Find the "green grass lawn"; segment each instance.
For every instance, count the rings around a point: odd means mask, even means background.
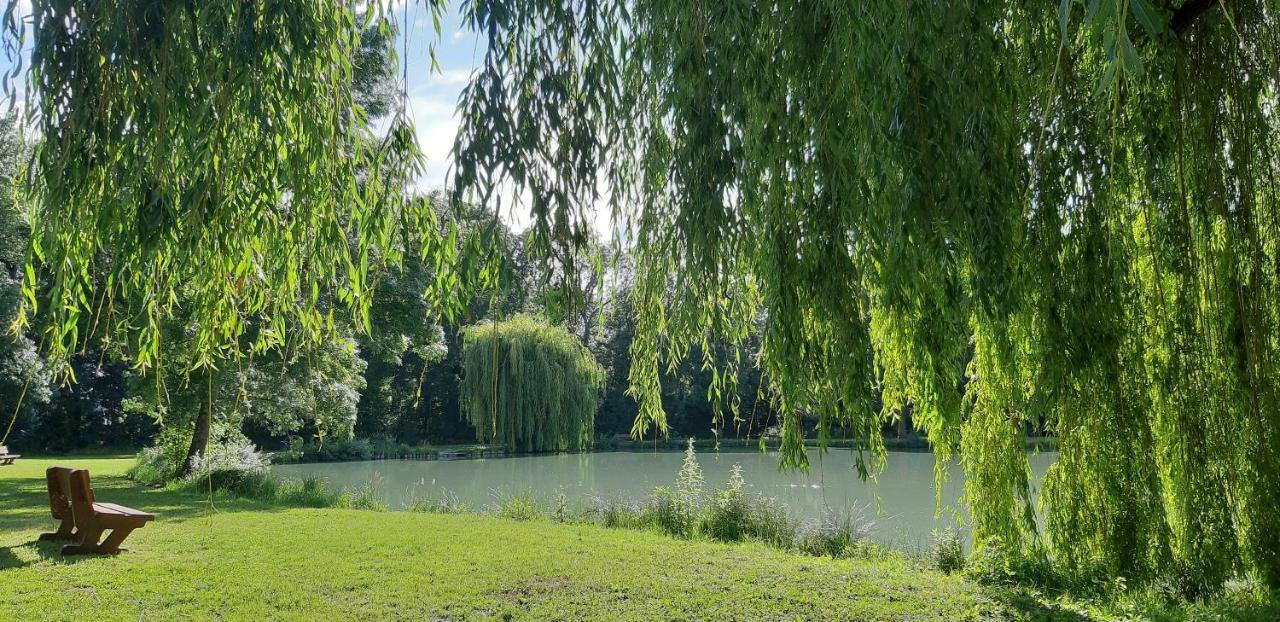
[[[236,619],[528,618],[533,619],[981,619],[997,613],[999,606],[962,578],[915,571],[902,562],[867,563],[802,557],[759,546],[683,542],[656,534],[536,521],[520,522],[475,515],[444,515],[269,507],[249,501],[218,500],[216,513],[209,515],[207,500],[190,494],[140,489],[121,476],[131,461],[125,458],[57,459],[57,463],[91,468],[98,498],[156,512],[155,523],[135,532],[125,544],[132,550],[118,556],[61,558],[55,544],[35,541],[38,533],[51,528],[42,470],[55,460],[27,459],[0,471],[0,619],[172,619],[184,617]]]
[[[486,516],[271,507],[260,502],[219,499],[212,514],[207,500],[193,493],[142,489],[122,477],[130,458],[22,459],[17,465],[0,468],[0,619],[157,620],[190,619],[525,619],[906,620],[1083,619],[1034,598],[1001,596],[960,577],[924,570],[904,560],[874,561],[835,560],[790,554],[756,544],[727,545],[673,539],[659,534],[543,521],[520,522]],[[133,534],[125,545],[132,550],[117,556],[63,558],[56,553],[60,545],[35,541],[38,533],[52,528],[43,478],[43,468],[55,463],[91,468],[97,498],[155,512],[158,520]]]

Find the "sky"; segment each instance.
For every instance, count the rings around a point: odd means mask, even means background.
[[[448,157],[458,126],[455,108],[459,95],[483,57],[483,44],[475,34],[464,29],[455,11],[444,15],[437,38],[430,12],[416,3],[409,3],[408,9],[400,2],[395,14],[400,30],[397,49],[407,82],[407,111],[414,122],[419,145],[428,160],[427,171],[415,184],[418,190],[436,189],[444,184],[449,163]],[[432,70],[428,47],[435,41],[439,71]]]
[[[415,190],[427,191],[442,187],[446,182],[450,162],[449,155],[459,124],[455,109],[458,98],[476,68],[482,63],[486,41],[463,26],[456,10],[442,16],[439,35],[435,32],[431,12],[414,1],[394,0],[396,20],[400,27],[397,48],[402,68],[407,70],[407,111],[414,122],[419,146],[428,160],[425,173],[415,182]],[[512,196],[502,198],[502,218],[516,230],[526,229],[530,220],[526,208],[518,206],[509,210]],[[592,221],[596,233],[607,239],[616,233],[608,206],[597,203]],[[430,61],[430,44],[434,41],[439,70],[433,70]]]

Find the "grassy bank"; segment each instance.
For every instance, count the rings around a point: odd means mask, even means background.
[[[904,619],[924,613],[935,619],[980,619],[996,613],[1000,606],[961,578],[914,571],[901,565],[802,558],[754,545],[731,546],[679,541],[649,533],[465,515],[444,515],[271,507],[243,500],[219,500],[211,518],[206,499],[185,492],[141,490],[120,476],[131,461],[123,459],[61,460],[57,462],[91,468],[99,498],[157,512],[159,520],[130,537],[130,552],[117,557],[60,558],[54,545],[34,542],[38,532],[51,526],[42,477],[45,460],[25,460],[0,472],[0,615],[21,619],[172,619],[183,616],[243,619],[340,617],[345,618],[526,616],[535,619],[621,618],[749,618]]]
[[[0,619],[350,619],[796,619],[883,620],[1086,619],[1104,616],[1084,605],[1051,601],[1032,592],[990,589],[956,575],[945,576],[903,559],[837,560],[788,554],[759,544],[722,544],[674,539],[650,532],[482,516],[283,507],[251,500],[218,498],[211,514],[207,498],[179,490],[145,490],[122,478],[130,458],[27,459],[0,470]],[[36,534],[51,527],[42,470],[53,463],[91,468],[99,499],[154,511],[158,521],[132,535],[126,545],[133,550],[116,557],[61,558],[54,544],[35,542]],[[1261,620],[1276,612],[1242,602],[1240,607],[1220,606],[1202,613]]]

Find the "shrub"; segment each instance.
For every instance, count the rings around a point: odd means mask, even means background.
[[[501,517],[521,521],[533,520],[542,516],[542,510],[530,492],[524,492],[502,498],[498,501],[498,510],[497,514]]]
[[[336,505],[341,508],[349,509],[376,511],[387,511],[388,505],[380,492],[381,476],[375,471],[369,482],[353,491],[344,492],[338,497]]]
[[[460,514],[472,512],[471,507],[459,499],[457,495],[446,490],[438,500],[412,500],[407,504],[406,509],[412,512],[450,514]]]
[[[127,477],[142,484],[156,486],[165,484],[176,478],[185,459],[190,441],[189,436],[176,428],[165,427],[157,435],[153,446],[142,449],[137,455],[135,465],[128,470]]]
[[[749,521],[747,525],[747,535],[753,538],[779,548],[788,549],[795,544],[797,527],[795,522],[791,518],[784,505],[773,498],[761,495],[755,497],[750,504]]]
[[[932,543],[929,553],[929,558],[933,566],[943,573],[950,574],[964,569],[965,561],[962,539],[955,529],[949,527],[942,530],[932,530]]]
[[[187,481],[208,484],[207,477],[214,473],[214,486],[219,487],[218,480],[223,479],[232,487],[249,485],[241,481],[252,476],[263,480],[270,462],[268,456],[258,451],[255,446],[236,429],[220,426],[214,430],[211,441],[205,452],[193,459]],[[143,484],[160,485],[173,481],[182,469],[190,441],[188,437],[174,428],[167,428],[156,438],[156,444],[139,452],[135,465],[128,471],[127,476]]]
[[[592,497],[588,512],[598,517],[599,521],[603,526],[613,528],[644,529],[654,524],[653,520],[652,504],[646,504],[629,499],[618,497],[606,499],[599,497]]]
[[[691,536],[702,512],[704,477],[696,456],[693,440],[689,439],[681,469],[678,473],[674,489],[660,487],[655,490],[652,509],[655,514],[657,524],[667,533],[682,537]]]
[[[176,469],[165,454],[164,448],[157,446],[143,448],[137,455],[135,464],[127,471],[126,476],[131,479],[145,485],[161,485],[171,480],[176,473]]]
[[[269,466],[269,458],[258,450],[250,441],[238,432],[229,432],[223,434],[219,442],[210,444],[204,453],[192,459],[191,472],[187,479],[195,481],[204,477],[211,473],[238,473],[237,480],[250,476],[264,476]]]
[[[373,449],[369,439],[348,439],[346,440],[335,440],[320,444],[304,446],[302,450],[302,462],[327,462],[360,461],[371,460],[373,456]]]
[[[1078,594],[1101,593],[1111,586],[1110,574],[1103,563],[1083,563],[1080,570],[1073,576],[1066,576],[1055,570],[1046,553],[1039,549],[1022,550],[1008,544],[998,537],[991,537],[976,545],[973,553],[965,562],[965,575],[980,583],[995,586],[1030,586],[1046,590],[1057,590],[1069,587]]]
[[[740,465],[736,464],[732,467],[731,476],[726,486],[715,494],[702,521],[702,531],[712,539],[726,542],[742,540],[751,530],[752,516],[752,509],[745,492],[746,485]]]
[[[220,469],[196,474],[186,480],[188,487],[198,492],[214,491],[212,492],[246,498],[270,501],[275,499],[279,483],[264,472],[253,472],[234,469]]]
[[[322,479],[315,477],[309,476],[299,480],[286,480],[278,482],[275,494],[275,500],[284,504],[306,507],[330,507],[336,505],[338,500],[338,495],[331,491]]]
[[[559,523],[564,523],[569,521],[572,517],[569,510],[567,496],[563,487],[561,487],[558,492],[555,503],[555,507],[551,516],[553,521]]]
[[[873,523],[865,519],[863,512],[837,512],[828,507],[824,511],[821,519],[804,523],[798,531],[796,538],[796,546],[800,551],[810,555],[836,557],[849,556],[868,542],[871,528]]]
[[[664,487],[658,487],[654,493],[651,505],[643,515],[642,522],[647,522],[651,521],[667,534],[680,537],[688,537],[693,534],[694,520],[696,516],[689,511],[681,502],[679,495],[671,489]]]

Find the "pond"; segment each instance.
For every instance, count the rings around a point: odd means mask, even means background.
[[[551,506],[562,491],[573,509],[588,508],[593,497],[641,499],[650,495],[657,486],[672,486],[684,456],[674,451],[614,452],[542,455],[444,461],[387,461],[278,465],[272,471],[283,478],[320,477],[337,489],[348,490],[364,486],[376,477],[379,490],[394,509],[416,500],[435,500],[451,494],[475,509],[496,503],[505,496],[529,493],[545,506]],[[832,450],[820,458],[813,452],[811,473],[779,472],[776,452],[704,452],[697,455],[709,491],[723,487],[734,464],[741,464],[750,491],[778,499],[799,520],[819,519],[825,511],[860,514],[872,523],[872,536],[883,543],[914,547],[928,541],[932,529],[958,525],[954,509],[962,491],[962,472],[952,464],[949,478],[943,489],[944,512],[936,518],[933,479],[934,456],[927,452],[889,452],[885,470],[872,480],[862,481],[854,469],[854,455],[848,450]],[[1036,486],[1056,453],[1032,453],[1031,462]]]

